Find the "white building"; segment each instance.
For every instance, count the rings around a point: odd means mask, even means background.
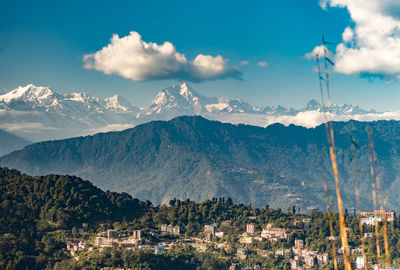
[[[256,233],[255,232],[256,224],[254,223],[249,223],[251,224],[247,224],[246,228],[246,232],[250,234]]]
[[[364,258],[362,257],[357,257],[356,260],[356,268],[359,269],[364,268],[365,264],[364,263]]]
[[[273,241],[277,241],[281,239],[286,239],[288,236],[288,232],[286,229],[282,228],[275,228],[272,223],[268,224],[267,224],[266,228],[264,228],[261,234],[261,237],[269,239]]]
[[[370,217],[361,218],[361,222],[364,226],[364,224],[367,225],[375,226],[375,219],[377,222],[381,222],[382,221],[382,217],[380,216],[375,216],[371,215]]]

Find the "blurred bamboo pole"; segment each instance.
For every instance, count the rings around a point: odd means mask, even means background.
[[[351,270],[350,252],[349,250],[347,234],[347,229],[345,223],[345,218],[343,208],[343,203],[340,188],[336,155],[335,146],[333,127],[332,121],[325,118],[325,125],[328,139],[330,156],[334,175],[339,215],[339,222],[340,234],[342,245],[344,249],[344,258],[345,270]],[[328,64],[327,55],[327,50],[324,46],[324,57],[325,79],[325,84],[328,100],[328,110],[331,115],[331,102],[330,97]],[[322,82],[324,79],[321,75],[320,63],[319,59],[319,55],[316,55],[318,66],[319,71],[320,89],[323,94],[323,84]],[[324,107],[324,115],[326,115],[326,111]],[[322,98],[324,96],[321,94]]]
[[[323,187],[324,189],[326,206],[328,219],[329,228],[330,236],[330,240],[331,244],[333,261],[334,265],[334,270],[338,270],[337,260],[336,253],[336,238],[334,234],[332,216],[330,209],[329,203],[329,199],[328,188],[326,180],[324,176],[322,161],[320,153],[319,154],[319,158],[321,171],[321,175],[323,180]]]
[[[378,165],[377,160],[377,155],[373,139],[373,135],[372,130],[369,126],[367,129],[368,131],[369,145],[371,154],[370,161],[373,165],[375,174],[375,179],[373,179],[373,182],[376,178],[376,184],[378,191],[378,197],[380,208],[382,215],[383,235],[384,239],[385,257],[385,265],[390,267],[391,263],[390,254],[388,242],[387,229],[387,220],[385,211],[383,198],[381,186],[380,182],[380,178],[379,174],[377,170]]]
[[[376,196],[375,177],[375,172],[373,163],[372,152],[371,147],[370,149],[369,157],[370,163],[371,180],[372,190],[373,199],[374,215],[375,233],[376,243],[377,255],[377,259],[378,265],[381,265],[381,253],[380,248],[379,229],[379,225],[376,217],[377,215],[377,207]]]
[[[364,265],[364,270],[368,270],[368,262],[366,254],[365,243],[364,235],[363,230],[363,225],[361,221],[360,208],[360,195],[358,179],[357,168],[355,162],[355,147],[359,148],[353,137],[351,133],[350,136],[351,144],[352,158],[351,163],[353,164],[354,176],[355,188],[356,198],[357,218],[359,226],[360,234],[361,245],[363,257]]]

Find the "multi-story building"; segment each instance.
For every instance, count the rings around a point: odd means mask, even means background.
[[[357,257],[356,260],[356,268],[359,269],[364,268],[365,264],[364,263],[364,259],[361,255],[360,257]]]
[[[210,234],[214,235],[215,233],[215,224],[210,224],[212,225],[204,225],[204,233],[206,234]]]
[[[112,239],[103,237],[96,237],[95,240],[94,245],[100,247],[113,247],[118,246],[118,243],[113,241]]]
[[[133,233],[133,238],[140,240],[141,238],[141,230],[134,230]]]
[[[177,235],[176,236],[180,235],[180,226],[177,225],[175,226],[164,224],[162,224],[161,227],[161,233],[173,235]]]
[[[360,213],[363,218],[368,218],[372,216],[376,216],[385,217],[388,222],[393,222],[396,217],[396,212],[393,210],[388,211],[384,210],[375,210],[377,211],[371,210],[367,210],[365,211],[361,211]]]
[[[118,231],[116,230],[108,230],[107,233],[107,237],[110,238],[118,238]]]
[[[250,223],[248,224],[247,224],[246,228],[246,232],[250,234],[256,233],[255,232],[256,224],[254,223]]]
[[[180,235],[180,226],[177,225],[173,227],[172,232],[173,235],[178,236]]]
[[[380,216],[376,216],[372,215],[369,217],[365,217],[361,218],[361,224],[370,225],[375,226],[375,221],[380,222],[382,221],[382,217]]]
[[[288,236],[288,232],[286,229],[282,228],[275,228],[272,223],[266,225],[268,226],[262,230],[261,237],[269,239],[273,241],[277,241],[281,239],[286,239]]]
[[[295,245],[294,247],[299,250],[302,250],[304,247],[304,241],[300,239],[295,239]]]

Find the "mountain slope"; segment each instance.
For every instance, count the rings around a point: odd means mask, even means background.
[[[21,149],[25,146],[29,144],[31,144],[32,143],[12,134],[7,132],[3,130],[0,130],[0,156],[10,153],[13,151]]]
[[[27,173],[37,175],[53,173],[74,174],[91,181],[100,188],[127,192],[140,199],[161,203],[173,198],[203,200],[207,198],[222,196],[231,197],[235,200],[259,206],[269,205],[282,208],[296,204],[303,208],[312,207],[324,207],[322,181],[322,177],[326,178],[333,192],[333,182],[324,126],[311,129],[291,125],[287,127],[277,124],[264,128],[242,125],[224,124],[199,117],[179,117],[167,122],[159,121],[147,123],[125,131],[108,133],[57,141],[44,142],[33,144],[0,159],[0,165],[19,169]],[[353,134],[360,146],[355,159],[361,181],[362,206],[371,207],[368,144],[366,132],[366,123],[352,121],[347,123],[335,123],[339,168],[343,191],[347,207],[354,207],[354,199],[353,168],[350,163],[351,155],[349,132],[354,129]],[[389,196],[388,207],[397,207],[400,200],[396,192],[400,186],[399,172],[400,168],[400,123],[393,121],[378,121],[370,124],[374,130],[384,193]]]

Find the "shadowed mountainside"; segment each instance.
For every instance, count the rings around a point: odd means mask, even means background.
[[[292,205],[299,205],[302,209],[316,207],[325,208],[322,177],[325,177],[330,187],[331,198],[334,198],[333,181],[324,125],[309,129],[292,125],[287,127],[277,124],[265,128],[243,125],[224,124],[197,116],[182,116],[169,121],[155,121],[123,131],[98,134],[91,136],[55,141],[40,142],[0,158],[0,165],[18,169],[29,174],[40,175],[55,173],[60,174],[73,174],[89,180],[101,188],[117,191],[124,191],[139,199],[162,203],[174,197],[182,199],[190,198],[198,201],[213,197],[231,197],[236,201],[261,206],[268,204],[272,207],[285,209]],[[371,180],[369,174],[369,154],[366,127],[370,125],[374,133],[384,194],[388,196],[387,208],[396,208],[400,200],[397,195],[400,185],[397,175],[400,168],[399,154],[400,150],[400,123],[395,121],[380,121],[369,123],[352,121],[334,123],[340,176],[346,207],[355,208],[353,169],[351,163],[350,130],[360,147],[357,151],[355,161],[361,185],[361,199],[363,208],[371,207]]]
[[[13,151],[21,149],[25,146],[32,143],[32,142],[26,140],[12,134],[0,129],[0,156],[10,153]]]

